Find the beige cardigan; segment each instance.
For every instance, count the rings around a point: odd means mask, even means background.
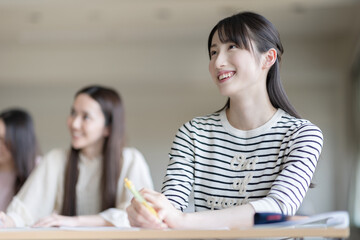
[[[101,162],[101,158],[89,160],[80,154],[79,169],[79,175],[76,188],[77,200],[77,215],[88,215],[99,214],[106,220],[116,226],[129,226],[127,215],[125,209],[129,205],[132,198],[131,194],[124,186],[124,177],[130,178],[138,190],[144,187],[153,189],[153,185],[148,166],[142,154],[134,148],[124,148],[123,153],[123,164],[118,182],[117,201],[116,207],[100,212],[101,198],[100,192]],[[17,227],[30,226],[40,219],[49,215],[55,212],[59,214],[61,213],[63,197],[64,183],[64,174],[66,162],[66,151],[55,149],[48,153],[30,176],[17,195],[15,196],[7,209],[7,213],[14,221]]]

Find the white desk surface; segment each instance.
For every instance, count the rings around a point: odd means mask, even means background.
[[[227,230],[223,229],[217,230],[158,230],[136,229],[99,228],[50,228],[38,229],[34,228],[14,229],[0,229],[0,239],[239,239],[258,238],[297,237],[301,238],[312,237],[337,238],[347,238],[350,234],[349,228],[319,227],[298,227],[296,228],[261,228],[233,229]]]

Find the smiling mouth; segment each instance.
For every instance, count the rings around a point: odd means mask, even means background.
[[[236,72],[229,72],[221,74],[218,76],[218,80],[222,82],[232,77],[235,73]]]
[[[72,138],[77,139],[83,136],[82,135],[81,133],[72,133],[71,136]]]

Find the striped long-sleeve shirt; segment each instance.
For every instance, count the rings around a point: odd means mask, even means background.
[[[316,126],[307,120],[292,117],[283,110],[279,109],[270,120],[258,128],[247,131],[242,131],[231,126],[226,117],[225,110],[203,117],[197,117],[183,125],[177,133],[169,155],[170,159],[163,185],[162,191],[171,202],[179,209],[183,210],[187,207],[190,193],[193,189],[195,211],[214,210],[250,203],[254,208],[256,212],[276,212],[291,215],[295,214],[306,194],[316,167],[323,143],[322,131]]]

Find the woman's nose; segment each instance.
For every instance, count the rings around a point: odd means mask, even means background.
[[[81,118],[80,116],[76,116],[72,118],[71,123],[71,127],[76,129],[80,128],[81,124]]]
[[[227,61],[227,59],[225,55],[226,54],[224,54],[221,52],[220,51],[216,57],[215,62],[215,67],[219,69],[225,66]]]

